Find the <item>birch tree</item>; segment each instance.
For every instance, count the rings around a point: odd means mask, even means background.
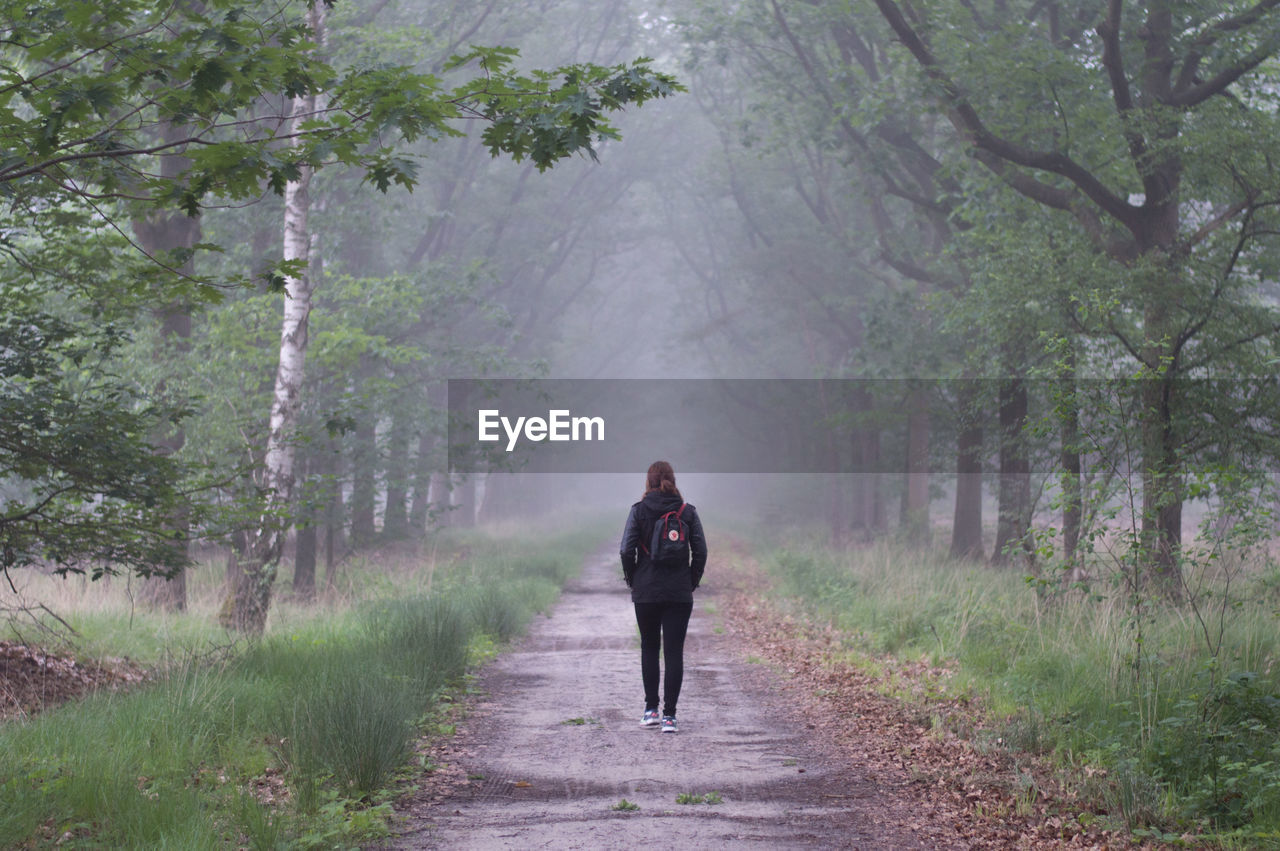
[[[260,486],[267,495],[262,514],[247,546],[246,559],[233,590],[232,624],[242,631],[260,632],[264,625],[287,527],[275,519],[285,514],[292,500],[294,480],[295,438],[298,424],[308,338],[308,323],[319,270],[318,263],[309,263],[312,235],[309,225],[313,165],[301,166],[297,180],[289,181],[284,190],[283,259],[286,269],[297,270],[287,274],[278,360],[270,413],[265,457],[260,476]],[[304,124],[314,114],[324,112],[324,92],[313,91],[292,100],[289,134],[296,142]],[[325,43],[326,5],[317,2],[308,9],[307,23],[313,43],[322,51]]]

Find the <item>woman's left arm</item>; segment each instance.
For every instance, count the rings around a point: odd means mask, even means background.
[[[696,510],[691,505],[688,520],[691,557],[690,571],[692,587],[696,589],[700,583],[703,575],[708,555],[707,543],[701,522]]]

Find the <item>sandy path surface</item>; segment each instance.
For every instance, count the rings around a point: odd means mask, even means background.
[[[445,754],[458,781],[438,800],[420,800],[407,812],[402,834],[386,847],[468,849],[725,848],[968,848],[945,819],[922,811],[917,797],[898,793],[911,781],[905,777],[866,776],[820,741],[791,704],[766,666],[746,661],[717,623],[715,586],[698,590],[686,648],[686,675],[679,706],[680,733],[667,734],[637,725],[643,706],[635,617],[614,555],[593,557],[548,617],[539,617],[524,640],[485,669],[480,678],[481,700]],[[724,798],[721,805],[675,803],[681,793],[704,794],[715,790]],[[611,809],[624,798],[640,807],[628,813]]]

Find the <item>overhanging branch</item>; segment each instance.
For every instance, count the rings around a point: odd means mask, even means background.
[[[894,0],[875,0],[876,5],[902,43],[941,90],[943,103],[951,122],[963,138],[976,148],[1010,164],[1056,174],[1067,179],[1090,201],[1105,214],[1115,219],[1135,234],[1140,227],[1139,210],[1106,187],[1094,174],[1065,154],[1031,149],[997,135],[989,130],[958,84],[950,77],[929,47],[907,20]],[[992,160],[979,157],[988,167]]]

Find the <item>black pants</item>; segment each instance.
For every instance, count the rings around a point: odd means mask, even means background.
[[[693,604],[668,602],[644,603],[636,602],[634,606],[641,639],[641,665],[646,709],[658,708],[659,664],[659,649],[661,648],[666,667],[664,689],[663,714],[674,716],[683,678],[683,648]]]

